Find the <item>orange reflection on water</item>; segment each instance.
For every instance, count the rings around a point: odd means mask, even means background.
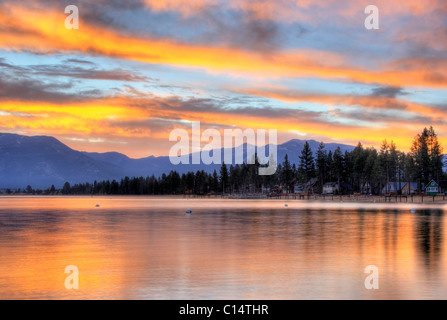
[[[408,206],[399,206],[399,212],[390,205],[368,206],[362,210],[350,204],[318,204],[301,201],[288,201],[288,208],[280,201],[197,200],[173,198],[115,197],[85,197],[11,198],[1,197],[0,202],[0,299],[36,298],[65,299],[81,298],[86,299],[299,299],[387,299],[446,298],[447,279],[446,274],[445,224],[442,211],[419,211],[412,215]],[[380,290],[372,291],[364,289],[366,265],[377,265],[380,273]],[[80,273],[80,290],[66,290],[64,284],[66,276],[64,272],[66,265],[77,265]],[[185,208],[193,209],[193,215],[185,215]]]

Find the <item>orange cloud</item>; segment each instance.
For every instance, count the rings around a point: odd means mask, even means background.
[[[405,111],[414,115],[423,115],[430,118],[434,122],[445,119],[445,112],[437,108],[419,104],[404,99],[392,97],[368,95],[367,96],[353,95],[339,95],[317,94],[300,93],[295,91],[279,87],[271,88],[256,88],[232,89],[236,92],[279,100],[287,103],[304,102],[320,103],[330,106],[340,105],[343,106],[358,106],[370,109],[379,109]]]
[[[164,40],[138,38],[96,26],[90,26],[84,22],[79,30],[67,30],[64,26],[65,14],[52,11],[29,11],[27,8],[13,5],[8,5],[0,11],[0,24],[6,27],[0,30],[0,47],[10,50],[27,50],[45,52],[63,51],[68,52],[81,52],[89,54],[98,54],[149,63],[172,65],[182,67],[199,67],[214,72],[241,74],[251,74],[261,77],[313,77],[370,83],[379,83],[396,86],[428,86],[445,88],[447,84],[447,68],[432,70],[425,70],[421,62],[413,61],[415,67],[420,63],[421,69],[413,68],[409,70],[398,68],[388,71],[369,71],[362,67],[351,66],[341,55],[312,50],[287,50],[267,54],[263,53],[249,52],[235,48],[209,47]]]
[[[93,147],[89,142],[93,137],[109,141],[125,141],[133,147],[108,144],[109,150],[125,150],[129,156],[141,157],[149,155],[147,150],[148,138],[158,144],[150,149],[161,155],[167,154],[169,147],[169,134],[172,129],[182,127],[189,129],[189,121],[200,121],[203,125],[202,129],[216,127],[221,130],[232,126],[242,128],[277,129],[280,136],[290,137],[293,132],[307,132],[306,138],[317,137],[323,140],[336,140],[355,144],[359,139],[367,145],[379,146],[384,138],[395,141],[401,149],[408,150],[413,136],[427,124],[392,120],[383,122],[380,127],[361,124],[347,124],[337,120],[332,121],[315,113],[296,110],[259,110],[223,109],[212,107],[200,107],[173,98],[147,98],[120,96],[64,105],[46,103],[9,101],[0,104],[0,129],[15,132],[26,132],[32,134],[45,134],[61,137],[75,137],[79,139],[65,140],[71,145],[81,146],[83,150],[99,150],[96,143]],[[438,132],[446,132],[447,125],[436,125]],[[411,112],[426,112],[416,106],[409,106]],[[446,142],[445,137],[441,137],[441,141]]]
[[[273,1],[269,0],[194,0],[190,1],[176,0],[144,0],[145,4],[154,11],[162,11],[177,12],[181,14],[185,17],[199,15],[203,9],[214,7],[237,10],[254,14],[256,18],[291,22],[303,22],[316,24],[327,18],[330,13],[332,19],[339,17],[352,17],[363,13],[364,8],[371,3],[366,0],[361,1],[355,0],[344,0],[340,1],[330,0],[323,1],[319,0],[277,0]],[[443,10],[443,2],[438,0],[433,0],[422,2],[418,0],[397,1],[377,0],[373,4],[378,6],[381,13],[398,17],[406,15],[419,16],[432,13],[438,10]],[[310,8],[314,8],[312,15],[306,14],[302,11]],[[325,11],[323,15],[321,11]]]
[[[0,9],[0,48],[19,51],[29,50],[41,53],[74,52],[133,60],[145,63],[170,65],[180,67],[199,67],[213,73],[231,73],[237,75],[254,75],[259,79],[277,79],[283,77],[312,77],[369,83],[377,83],[392,86],[420,86],[445,88],[447,84],[447,62],[443,60],[410,59],[393,62],[373,71],[352,64],[346,56],[322,51],[294,49],[268,52],[257,52],[234,48],[190,44],[173,40],[138,37],[99,26],[90,25],[81,19],[80,30],[67,30],[64,25],[65,17],[63,13],[50,8],[37,8],[33,10],[17,4],[5,4]],[[97,136],[111,138],[124,138],[130,141],[149,137],[158,141],[168,141],[169,131],[179,120],[200,121],[205,124],[225,126],[234,125],[241,128],[274,128],[283,133],[298,131],[305,132],[310,136],[326,137],[354,143],[361,138],[367,139],[367,143],[378,145],[385,138],[395,140],[401,148],[408,149],[412,138],[425,124],[401,121],[386,121],[378,127],[342,123],[336,119],[330,123],[317,117],[291,116],[283,110],[271,111],[276,114],[270,116],[264,112],[245,113],[240,110],[185,108],[180,101],[119,96],[115,97],[62,105],[42,102],[5,101],[0,104],[0,127],[12,130],[24,130],[58,136]],[[438,109],[390,97],[375,97],[299,94],[278,88],[238,89],[241,93],[272,98],[288,102],[305,101],[333,105],[360,106],[373,109],[387,109],[391,106],[414,115],[423,115],[437,121],[445,118],[445,113]],[[290,1],[279,1],[230,1],[228,6],[253,13],[260,19],[281,19],[286,13]],[[214,2],[203,0],[189,2],[169,0],[159,1],[146,0],[147,5],[158,11],[178,11],[187,16]],[[386,6],[385,12],[424,14],[437,8],[437,1],[432,1],[426,6],[421,6],[415,1],[409,1],[399,7],[395,4]],[[127,124],[163,118],[166,122],[156,127]],[[296,6],[304,9],[318,4],[312,0],[298,1]],[[345,14],[356,14],[356,8],[351,1]],[[438,131],[447,132],[446,125],[439,125]],[[328,6],[339,2],[321,2]],[[136,148],[128,152],[137,153]],[[442,136],[441,141],[446,142]]]

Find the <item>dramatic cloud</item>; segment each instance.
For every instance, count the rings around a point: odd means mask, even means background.
[[[9,27],[0,31],[0,46],[7,49],[39,51],[46,53],[61,51],[68,52],[77,51],[92,55],[98,54],[149,63],[183,66],[201,67],[211,71],[232,72],[239,75],[248,73],[260,76],[316,77],[368,83],[380,83],[391,86],[403,86],[407,85],[447,87],[447,68],[425,69],[426,61],[412,60],[410,68],[406,69],[400,64],[387,70],[378,65],[376,70],[369,70],[362,66],[353,65],[345,58],[337,54],[333,54],[312,49],[298,50],[293,49],[272,53],[266,55],[262,52],[247,52],[238,48],[209,47],[168,40],[137,38],[127,34],[117,33],[112,30],[86,24],[78,31],[68,30],[59,22],[66,16],[56,11],[47,11],[39,13],[20,6],[8,6],[0,11],[0,23]],[[446,61],[438,61],[437,66],[445,66]]]
[[[0,101],[10,100],[29,101],[39,101],[58,102],[62,103],[70,101],[78,101],[85,97],[85,93],[81,92],[74,94],[68,94],[57,90],[62,89],[67,89],[71,88],[71,83],[61,84],[46,84],[39,82],[30,80],[8,81],[0,78]]]
[[[0,0],[0,131],[53,135],[88,150],[90,141],[103,141],[102,148],[122,148],[130,155],[167,154],[169,131],[177,127],[188,128],[191,121],[201,121],[205,127],[277,128],[281,139],[290,138],[293,132],[323,139],[355,143],[359,139],[370,145],[379,145],[384,138],[393,139],[404,149],[409,147],[412,138],[423,126],[434,125],[442,141],[447,143],[447,126],[445,122],[447,94],[447,4],[441,0],[375,1],[380,11],[380,31],[367,31],[363,25],[368,1],[264,0],[202,0],[60,1],[56,0],[16,1]],[[64,9],[69,3],[80,7],[80,30],[66,30]]]
[[[377,87],[372,89],[373,92],[372,93],[373,96],[394,98],[399,95],[403,95],[406,94],[403,88],[399,87],[393,87],[385,86],[383,87]]]

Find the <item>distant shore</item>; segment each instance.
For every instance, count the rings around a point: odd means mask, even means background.
[[[90,195],[68,195],[56,194],[42,195],[20,194],[0,194],[0,198],[59,198],[68,197],[77,198],[75,197],[84,198],[88,197],[95,198],[111,197],[116,198],[129,198],[133,197],[140,198],[153,198],[176,199],[193,199],[238,200],[269,200],[307,202],[328,203],[332,202],[361,203],[391,203],[440,204],[447,204],[447,195],[430,196],[424,195],[405,196],[395,195],[388,196],[380,195],[363,196],[343,195],[310,195],[286,194],[270,196],[253,194],[233,195],[106,195],[102,194]]]

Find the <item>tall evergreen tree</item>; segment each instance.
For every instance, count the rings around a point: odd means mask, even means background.
[[[287,191],[290,191],[290,188],[294,178],[292,168],[288,159],[288,155],[286,153],[283,164],[281,168],[280,178],[280,182],[283,186],[287,188]]]
[[[337,179],[338,187],[339,185],[339,189],[341,192],[341,184],[343,175],[344,167],[344,159],[340,146],[339,148],[338,146],[333,155],[332,170],[334,174]]]
[[[316,165],[317,177],[319,178],[320,186],[322,187],[326,181],[327,172],[328,158],[327,152],[325,149],[325,143],[321,142],[317,151]]]
[[[333,154],[331,150],[329,150],[327,157],[327,178],[328,182],[333,182],[335,178],[335,175],[333,169]]]
[[[430,159],[430,175],[429,179],[434,179],[439,183],[442,176],[443,160],[443,148],[439,142],[437,135],[431,126],[428,131],[428,143],[427,141],[429,151]]]
[[[220,186],[223,193],[226,193],[228,188],[229,188],[229,176],[227,167],[225,163],[226,162],[223,162],[220,171]]]
[[[388,140],[384,140],[381,145],[381,147],[379,155],[379,163],[382,167],[380,171],[385,175],[383,176],[378,178],[385,184],[386,188],[386,192],[389,193],[390,191],[390,146],[387,141]]]
[[[212,176],[212,191],[216,193],[219,192],[219,178],[217,173],[216,170],[214,170]]]
[[[426,128],[414,138],[410,154],[411,158],[410,163],[410,169],[412,169],[412,175],[418,182],[420,188],[422,188],[422,183],[427,183],[432,179],[439,180],[442,175],[442,155],[443,149],[432,126],[428,129]]]
[[[353,184],[354,190],[358,192],[362,191],[362,186],[364,186],[366,182],[365,179],[364,171],[363,171],[366,164],[366,159],[367,155],[364,148],[363,149],[363,145],[359,142],[355,149],[352,151],[353,171]]]
[[[418,134],[414,139],[413,144],[411,148],[412,164],[412,169],[414,170],[413,175],[417,179],[419,186],[417,187],[421,188],[421,185],[424,181],[429,179],[429,174],[430,160],[427,142],[428,138],[428,129],[425,127],[421,134]]]
[[[299,155],[300,162],[298,171],[303,175],[301,178],[302,182],[308,182],[311,178],[315,177],[315,164],[313,155],[312,151],[308,142],[306,141],[300,156]]]
[[[366,158],[365,159],[365,166],[363,169],[363,174],[365,178],[365,182],[368,187],[369,185],[369,192],[374,193],[375,191],[374,183],[375,181],[374,170],[376,169],[378,162],[378,151],[373,148],[367,148],[365,151]]]
[[[65,182],[64,184],[61,193],[62,191],[62,194],[66,195],[71,194],[71,187],[69,182]]]
[[[351,152],[345,151],[343,165],[343,177],[342,179],[347,183],[347,187],[353,188],[352,187],[353,183],[354,171],[354,164],[353,157]],[[344,191],[349,191],[347,190],[346,190]]]

